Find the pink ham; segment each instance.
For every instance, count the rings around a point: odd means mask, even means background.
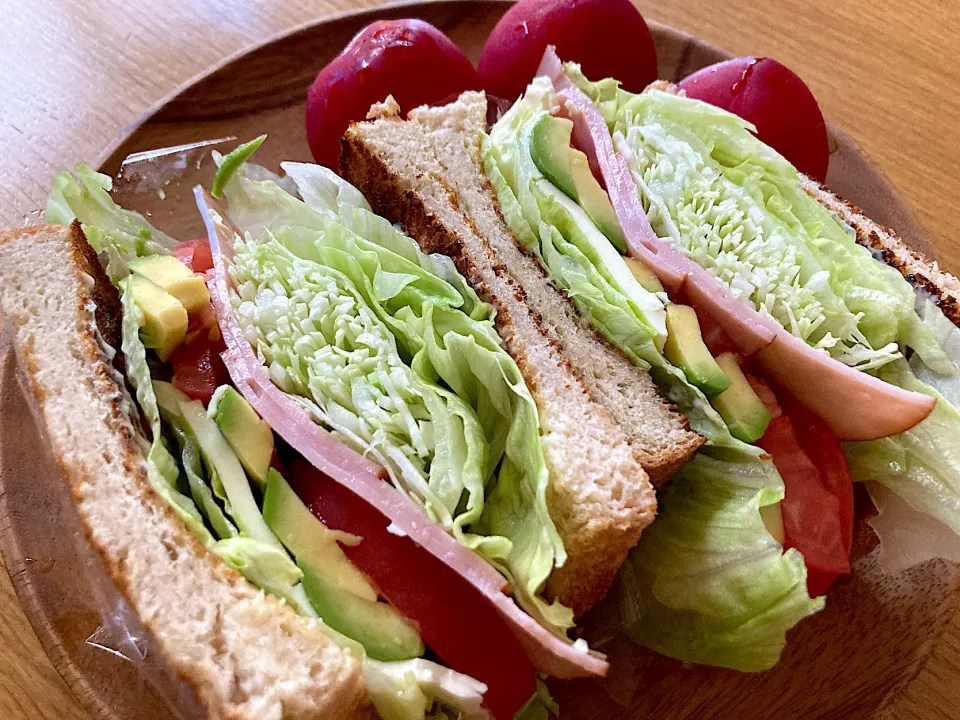
[[[562,114],[573,121],[575,140],[601,174],[627,241],[630,254],[648,265],[671,292],[682,291],[690,301],[709,314],[746,355],[755,355],[766,373],[807,407],[821,416],[841,440],[871,440],[903,432],[927,417],[935,405],[935,399],[920,393],[909,392],[844,365],[822,351],[815,350],[774,321],[735,296],[704,269],[656,236],[641,205],[636,185],[624,158],[615,152],[609,130],[601,113],[588,96],[567,77],[553,48],[548,46],[540,67],[540,74],[550,78],[557,90]]]
[[[235,317],[230,299],[230,281],[225,262],[234,255],[232,245],[236,230],[226,218],[226,213],[199,185],[195,190],[197,202],[205,221],[215,264],[214,272],[208,283],[222,334],[228,348],[222,357],[237,388],[271,428],[318,469],[365,500],[391,520],[392,526],[449,566],[493,602],[527,652],[537,670],[561,678],[575,678],[605,675],[609,666],[602,655],[580,649],[568,640],[554,635],[528,615],[505,592],[508,583],[493,567],[477,554],[461,545],[441,527],[430,520],[422,509],[386,482],[387,474],[383,468],[332,437],[319,426],[294,399],[273,385],[263,365],[254,354]],[[212,211],[224,219],[219,224],[213,220]]]

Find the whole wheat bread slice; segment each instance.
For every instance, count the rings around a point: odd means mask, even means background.
[[[402,224],[425,251],[449,254],[483,299],[497,307],[497,330],[519,367],[539,409],[544,452],[550,474],[547,502],[569,554],[565,565],[551,574],[547,591],[581,614],[605,595],[626,555],[655,514],[655,496],[642,463],[669,473],[688,459],[701,442],[678,416],[673,417],[653,390],[648,396],[653,415],[667,415],[682,448],[665,460],[663,449],[638,446],[633,432],[626,432],[622,420],[591,388],[585,379],[609,364],[622,369],[621,358],[579,322],[568,302],[549,283],[530,257],[517,253],[529,272],[536,268],[535,281],[518,274],[517,257],[504,258],[492,244],[490,222],[500,224],[496,231],[514,247],[513,240],[492,203],[483,216],[469,211],[471,197],[493,197],[479,166],[479,146],[443,145],[447,133],[431,133],[429,124],[388,116],[374,122],[352,125],[344,138],[341,165],[345,177],[359,188],[379,214]],[[569,335],[583,338],[591,355],[572,362],[563,336],[550,328],[561,323],[569,325]],[[485,101],[482,108],[455,103],[445,109],[451,118],[483,124]],[[633,382],[648,388],[649,380],[623,360],[630,372],[621,379],[631,390]],[[461,138],[467,135],[451,131],[450,135]],[[642,424],[642,412],[635,419]]]
[[[125,405],[130,399],[113,366],[107,345],[118,347],[120,309],[118,297],[76,223],[70,228],[49,225],[0,234],[0,319],[10,324],[22,385],[33,393],[38,419],[77,504],[89,538],[124,595],[157,640],[172,670],[195,691],[213,719],[357,718],[365,701],[359,662],[333,645],[314,621],[299,616],[279,600],[260,591],[199,543],[148,485],[145,462]]]

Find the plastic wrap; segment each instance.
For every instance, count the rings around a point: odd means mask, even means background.
[[[4,325],[0,339],[0,551],[19,597],[46,653],[84,706],[95,716],[115,720],[193,719],[208,717],[189,686],[179,680],[167,665],[157,643],[108,574],[100,557],[89,543],[68,486],[60,472],[35,401],[19,369],[8,327]],[[192,206],[192,187],[199,182],[209,183],[216,170],[211,150],[231,148],[235,138],[222,139],[137,154],[125,161],[115,182],[114,195],[118,202],[148,215],[153,222],[179,239],[205,234],[199,212],[184,213],[182,208]],[[43,221],[40,211],[24,217],[24,226]]]

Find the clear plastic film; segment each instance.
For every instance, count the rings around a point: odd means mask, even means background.
[[[25,383],[12,342],[10,328],[4,324],[0,338],[0,550],[20,600],[45,651],[80,701],[95,716],[117,720],[192,719],[208,717],[191,688],[177,678],[165,661],[159,645],[110,576],[99,554],[92,548],[67,484],[45,434],[45,427],[32,392]],[[192,188],[198,183],[209,184],[216,170],[211,151],[231,149],[236,139],[231,137],[140,153],[126,158],[114,182],[113,196],[121,205],[139,211],[178,240],[204,236],[203,222],[193,205]],[[24,227],[43,223],[42,210],[24,216]]]
[[[9,326],[4,326],[0,347],[0,526],[0,546],[4,562],[27,614],[48,656],[84,706],[95,716],[119,720],[151,720],[163,718],[186,720],[207,717],[190,688],[178,680],[165,662],[158,645],[107,573],[103,562],[88,541],[76,507],[46,437],[33,394],[25,386],[12,345]]]

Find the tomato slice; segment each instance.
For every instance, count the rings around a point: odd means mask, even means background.
[[[290,464],[291,484],[312,512],[329,527],[360,536],[362,540],[357,546],[343,546],[344,552],[377,586],[381,595],[406,617],[416,623],[424,641],[449,667],[483,682],[488,686],[483,703],[498,720],[509,720],[535,691],[535,671],[523,648],[492,604],[477,590],[444,563],[418,546],[411,538],[390,533],[388,519],[359,496],[330,479],[301,457]]]
[[[839,442],[824,421],[784,392],[777,397],[782,414],[774,418],[757,444],[771,455],[785,485],[785,496],[781,504],[786,548],[796,547],[803,555],[808,572],[807,584],[811,598],[823,595],[838,576],[850,572],[849,555],[852,538],[854,505],[852,479]]]
[[[205,238],[198,238],[198,239],[182,242],[175,246],[172,251],[175,257],[176,257],[193,271],[197,273],[203,273],[212,268],[213,264],[212,253],[209,245],[209,241]]]
[[[170,359],[174,374],[173,385],[192,398],[201,400],[204,404],[208,403],[217,387],[230,379],[220,356],[221,349],[219,345],[223,342],[213,343],[204,335],[191,342],[181,345],[171,354]]]

